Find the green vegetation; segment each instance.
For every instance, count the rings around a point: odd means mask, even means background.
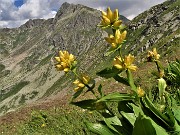
[[[0,72],[0,78],[6,76],[12,72],[9,70],[4,70]]]
[[[49,55],[43,59],[41,61],[37,66],[38,67],[42,66],[48,63],[49,63],[50,59],[52,58],[53,54],[51,54]]]
[[[6,67],[2,64],[0,64],[0,72],[4,70],[5,68]]]
[[[9,97],[16,94],[17,93],[25,86],[29,84],[29,81],[22,81],[17,84],[13,86],[11,86],[13,87],[9,89],[11,90],[6,93],[1,93],[0,102]]]
[[[79,110],[79,108],[75,107],[69,107],[61,106],[63,107],[56,108],[56,107],[51,110],[45,111],[41,110],[39,111],[33,110],[30,115],[28,119],[29,119],[29,121],[18,123],[11,127],[10,125],[0,125],[0,132],[2,132],[5,134],[24,135],[42,135],[40,134],[47,135],[75,135],[73,134],[80,135],[94,135],[94,134],[88,131],[85,124],[84,123],[85,120],[89,120],[93,122],[97,119],[98,119],[99,115],[95,113],[90,112],[85,110]]]
[[[21,43],[24,42],[27,37],[26,34],[27,34],[27,30],[25,31],[24,31],[18,34],[14,42],[13,43],[13,48],[15,48],[21,41]]]

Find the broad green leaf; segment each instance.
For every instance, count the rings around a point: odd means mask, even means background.
[[[114,133],[112,133],[108,127],[104,125],[95,123],[89,123],[87,122],[85,123],[89,130],[97,134],[102,135],[114,135]]]
[[[141,108],[142,107],[139,107],[132,103],[129,103],[129,104],[133,109],[135,116],[138,117],[139,115],[139,113],[144,114]]]
[[[130,94],[125,94],[117,92],[115,93],[108,94],[108,95],[103,97],[96,102],[99,102],[106,101],[104,102],[109,101],[110,102],[115,101],[119,101],[132,100],[136,98]]]
[[[180,106],[176,106],[178,107],[172,107],[172,108],[174,115],[175,118],[178,122],[180,125]]]
[[[107,126],[114,131],[118,133],[119,133],[116,127],[122,126],[122,125],[118,117],[116,116],[112,116],[108,117],[103,117],[104,120]]]
[[[104,95],[104,93],[102,91],[102,85],[100,84],[98,88],[98,91],[101,97],[105,96]]]
[[[163,78],[159,78],[161,79],[158,79],[158,83],[159,95],[161,97],[165,91],[165,89],[167,86],[166,82]]]
[[[136,118],[134,114],[135,113],[127,113],[122,111],[119,113],[121,113],[123,117],[127,119],[132,125],[134,125]]]
[[[139,115],[136,120],[134,124],[134,127],[132,135],[168,135],[166,131],[164,130],[166,129],[164,129],[155,123],[151,118],[147,117],[144,115],[139,114]]]
[[[168,126],[170,127],[168,128],[172,128],[174,125],[174,121],[171,121],[171,119],[169,119],[166,115],[161,113],[154,105],[149,99],[147,96],[145,96],[142,101],[144,101],[141,103],[145,103],[145,106],[147,106],[151,112],[157,116],[162,122]]]
[[[132,107],[128,104],[133,102],[131,101],[133,100],[129,100],[125,101],[122,101],[118,102],[118,110],[120,114],[120,111],[123,111],[127,113],[132,113],[133,111]]]
[[[89,100],[85,100],[77,102],[71,102],[71,104],[72,104],[79,107],[83,108],[84,109],[93,110],[97,109],[96,108],[95,104],[96,106],[96,100],[94,99],[87,99]]]
[[[128,79],[122,77],[118,75],[115,75],[113,78],[117,81],[126,85],[129,86]]]
[[[121,72],[122,72],[122,71],[114,67],[110,67],[112,68],[107,68],[101,71],[96,73],[98,76],[103,77],[107,79],[108,78],[114,77],[115,76]]]

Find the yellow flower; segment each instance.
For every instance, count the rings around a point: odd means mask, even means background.
[[[55,57],[55,59],[57,62],[56,66],[55,64],[57,70],[61,71],[64,70],[64,72],[68,72],[71,68],[74,62],[75,62],[75,58],[74,55],[70,54],[66,51],[59,51],[59,56],[57,57]]]
[[[132,70],[132,71],[136,71],[137,70],[137,66],[136,66],[132,64],[134,60],[134,55],[133,57],[130,53],[127,57],[126,55],[125,58],[124,63],[126,68]]]
[[[139,97],[143,97],[145,95],[145,91],[139,87],[137,89],[137,93]]]
[[[148,61],[152,61],[157,60],[161,57],[160,56],[157,52],[156,48],[153,48],[153,51],[148,51],[148,53],[147,57]]]
[[[90,77],[86,75],[84,75],[79,79],[78,79],[73,82],[77,87],[73,90],[76,92],[85,87],[85,85],[87,85],[89,83],[90,79]]]
[[[137,66],[136,66],[132,64],[134,60],[134,55],[133,57],[130,53],[128,56],[125,56],[125,59],[119,58],[121,57],[116,57],[113,62],[114,67],[116,67],[116,68],[121,70],[125,69],[129,69],[133,71],[136,71],[137,70]]]
[[[110,35],[107,37],[105,37],[105,40],[109,43],[111,44],[112,48],[116,48],[125,40],[127,33],[127,31],[124,31],[122,34],[119,29],[117,31],[116,29],[115,36],[111,35]]]
[[[43,123],[41,126],[41,127],[45,127],[47,125]]]
[[[122,21],[117,19],[119,19],[119,16],[118,9],[114,9],[116,10],[113,12],[111,10],[109,6],[107,9],[107,12],[102,11],[102,19],[100,25],[100,26],[104,27],[111,26],[111,25],[116,28],[117,28],[121,25]]]

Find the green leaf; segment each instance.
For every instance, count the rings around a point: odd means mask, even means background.
[[[166,131],[164,130],[166,129],[164,129],[158,125],[151,119],[148,117],[147,117],[144,115],[139,114],[139,115],[134,124],[134,127],[132,135],[168,135]]]
[[[75,93],[74,94],[72,98],[72,100],[76,99],[83,91],[83,88],[82,88]]]
[[[159,95],[161,97],[165,91],[165,89],[167,86],[166,82],[163,78],[159,78],[161,79],[158,79],[158,83]]]
[[[107,79],[108,78],[114,77],[115,76],[121,72],[122,72],[122,71],[114,67],[110,67],[112,68],[107,68],[101,71],[96,73],[98,76],[103,77]]]
[[[97,134],[102,135],[114,135],[109,129],[107,126],[101,124],[93,123],[89,123],[87,122],[85,123],[89,130]]]
[[[117,48],[110,48],[106,54],[105,52],[105,56],[108,56],[114,53],[120,49],[122,45],[121,43]]]
[[[120,30],[124,30],[127,26],[125,25],[120,25]]]
[[[84,109],[93,110],[97,109],[96,108],[95,104],[96,106],[96,100],[94,99],[87,99],[89,100],[85,100],[77,102],[71,102],[71,104],[72,104],[79,107],[83,108]]]
[[[135,113],[127,113],[122,111],[119,113],[121,113],[123,117],[127,119],[132,125],[134,125],[136,118],[134,114]]]
[[[173,122],[170,118],[169,120],[169,116],[168,118],[165,114],[162,114],[154,105],[149,99],[146,95],[143,99],[142,97],[143,101],[142,99],[143,102],[141,103],[145,103],[145,104],[153,114],[155,114],[159,119],[160,120],[170,128],[173,128],[174,126],[174,119]]]
[[[117,129],[118,126],[122,126],[122,125],[118,117],[116,116],[112,116],[108,117],[103,117],[106,124],[109,128],[118,133],[119,133]],[[115,129],[115,127],[116,127],[116,128]]]
[[[118,75],[115,75],[113,78],[117,81],[126,85],[129,86],[128,79],[122,77]]]
[[[130,94],[126,94],[115,92],[117,93],[113,93],[109,94],[108,95],[103,97],[96,102],[100,102],[105,101],[106,102],[107,101],[111,102],[112,101],[121,101],[132,100],[136,98]]]
[[[101,97],[105,96],[104,95],[104,93],[102,91],[102,85],[100,84],[98,88],[98,91]]]
[[[180,106],[176,106],[178,107],[172,107],[172,108],[174,115],[175,118],[178,122],[180,125]]]
[[[139,115],[139,113],[144,114],[141,108],[142,107],[139,107],[132,103],[129,103],[129,104],[133,109],[135,116],[138,117]]]
[[[86,93],[93,90],[95,86],[95,80],[93,78],[88,84],[89,88],[88,89],[85,93]]]
[[[132,113],[133,112],[132,107],[128,104],[133,102],[131,101],[133,100],[128,100],[126,101],[122,101],[118,102],[118,108],[119,114],[122,110],[123,111],[127,113]]]

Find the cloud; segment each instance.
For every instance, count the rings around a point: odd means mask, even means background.
[[[86,5],[87,6],[101,10],[105,10],[109,5],[112,9],[118,8],[121,15],[123,15],[130,19],[132,19],[139,14],[148,9],[154,5],[164,2],[166,0],[24,0],[24,4],[22,6],[18,7],[15,6],[14,3],[15,0],[0,0],[0,27],[17,27],[23,24],[23,23],[29,19],[41,18],[45,18],[45,19],[54,17],[57,11],[64,2],[68,2],[70,3]]]
[[[0,27],[8,27],[12,28],[13,27],[17,27],[21,25],[29,19],[41,18],[48,19],[46,18],[51,18],[55,16],[56,12],[51,9],[49,0],[25,0],[23,5],[17,8],[14,4],[14,1],[12,0],[0,0],[1,1],[0,4]]]

